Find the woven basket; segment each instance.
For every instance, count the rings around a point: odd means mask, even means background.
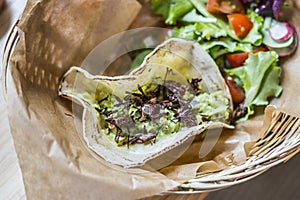
[[[272,167],[287,161],[300,151],[300,119],[279,111],[274,108],[269,108],[274,110],[272,116],[272,120],[269,126],[265,128],[261,138],[255,142],[249,154],[247,161],[241,165],[232,165],[228,168],[218,172],[201,175],[196,178],[189,180],[174,190],[166,192],[166,194],[186,194],[215,191],[239,184],[249,180],[261,174]],[[14,50],[14,48],[19,40],[18,29],[15,25],[10,33],[4,50],[3,61],[3,85],[5,95],[7,90],[7,74],[10,73],[8,65],[9,65],[9,60]]]

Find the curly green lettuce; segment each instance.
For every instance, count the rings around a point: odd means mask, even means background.
[[[155,13],[159,13],[163,6],[165,10],[163,15],[165,19],[166,24],[170,24],[174,25],[179,21],[181,26],[172,29],[170,37],[174,37],[198,42],[210,55],[216,62],[220,61],[219,66],[222,71],[225,66],[223,56],[228,53],[243,52],[251,52],[255,47],[259,46],[268,41],[264,29],[265,24],[267,24],[268,18],[264,18],[253,11],[249,9],[246,14],[253,24],[251,31],[243,38],[237,37],[234,31],[226,19],[215,16],[208,12],[206,8],[207,0],[187,0],[183,1],[179,0],[169,0],[165,1],[161,0],[152,0],[152,4],[158,2],[161,7],[156,7]],[[246,97],[245,102],[245,107],[247,107],[248,113],[241,121],[245,120],[254,113],[254,106],[263,106],[268,104],[271,97],[278,97],[283,89],[279,86],[281,72],[281,68],[277,66],[278,56],[276,52],[262,52],[255,54],[250,54],[244,65],[238,68],[224,70],[233,76],[238,84],[244,88]]]
[[[244,106],[247,107],[248,112],[246,116],[239,121],[243,121],[249,118],[248,117],[254,113],[253,106],[261,106],[268,105],[270,97],[279,97],[282,91],[282,87],[279,85],[280,81],[281,72],[281,68],[277,65],[278,57],[277,53],[272,51],[266,52],[259,52],[255,54],[249,54],[249,57],[246,61],[244,66],[239,67],[227,70],[225,71],[235,78],[239,79],[237,82],[244,88],[246,96]]]
[[[167,1],[159,0],[152,0],[152,8],[156,14],[162,15],[165,19],[165,23],[173,25],[177,24],[178,21],[182,22],[182,26],[178,28],[174,28],[172,31],[171,37],[176,37],[184,39],[197,41],[203,44],[206,42],[212,43],[208,46],[214,47],[220,45],[222,48],[222,52],[233,52],[232,49],[229,49],[225,46],[219,43],[218,39],[228,38],[227,40],[231,39],[232,43],[237,42],[243,44],[247,46],[249,45],[258,46],[262,44],[263,39],[263,35],[261,31],[263,24],[263,18],[251,10],[247,10],[247,15],[253,23],[253,27],[249,33],[246,37],[242,38],[237,37],[228,22],[207,12],[206,7],[207,0],[165,0]],[[205,49],[210,52],[209,48]],[[250,49],[245,47],[244,49]],[[239,52],[239,49],[235,50]]]
[[[177,20],[187,13],[191,11],[193,8],[193,4],[188,0],[152,0],[151,8],[154,10],[156,14],[161,15],[166,19],[165,22],[166,24],[173,25],[177,23]]]

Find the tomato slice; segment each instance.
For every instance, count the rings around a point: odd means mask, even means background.
[[[247,52],[242,52],[240,53],[235,53],[227,54],[226,57],[230,65],[230,66],[234,68],[235,67],[243,66],[244,63],[248,57],[249,53]]]
[[[207,7],[207,11],[213,14],[223,14],[240,13],[244,13],[245,11],[243,4],[239,1],[241,0],[208,0],[206,7]]]
[[[208,0],[206,7],[207,11],[213,14],[221,14],[222,12],[220,10],[220,6],[217,0]]]
[[[225,81],[229,89],[233,102],[238,104],[243,102],[245,99],[245,95],[244,91],[241,87],[236,84],[236,83],[230,75],[226,75],[225,77]]]
[[[233,29],[235,33],[238,37],[245,37],[249,33],[253,26],[253,24],[249,18],[244,14],[238,13],[234,13],[236,14],[231,14],[227,15],[227,17],[229,21],[229,23]]]
[[[256,53],[262,51],[269,51],[269,49],[265,46],[261,46],[257,47],[251,52],[255,54]]]
[[[235,67],[243,66],[249,55],[249,53],[247,52],[241,52],[239,53],[232,53],[226,54],[226,58],[228,61],[230,65],[230,67],[234,68]],[[254,53],[254,54],[261,51],[268,51],[268,48],[265,46],[260,46],[258,47],[257,47],[251,52]]]

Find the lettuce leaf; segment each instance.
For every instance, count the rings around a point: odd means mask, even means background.
[[[213,38],[218,38],[223,36],[227,36],[227,34],[225,30],[220,28],[216,23],[196,23],[195,26],[195,30],[197,35],[199,35],[199,40],[209,40]]]
[[[204,16],[207,17],[212,18],[216,18],[213,15],[208,12],[206,8],[207,0],[190,0],[190,1],[193,5],[198,11],[200,13]]]
[[[154,13],[158,15],[162,15],[164,17],[165,21],[166,24],[173,25],[177,23],[177,20],[193,9],[193,4],[188,0],[151,0],[151,8],[154,12]]]
[[[228,37],[224,37],[226,38],[221,38],[208,41],[200,42],[201,46],[211,55],[211,57],[215,59],[225,54],[235,52],[251,52],[253,48],[251,44],[247,43],[243,43],[237,42],[232,39]]]
[[[154,13],[158,15],[162,15],[164,18],[165,20],[168,17],[170,5],[171,4],[171,0],[152,0],[151,3],[151,8],[154,12]]]
[[[248,114],[241,120],[246,120],[250,115],[254,113],[253,106],[257,106],[268,105],[270,97],[278,97],[282,91],[282,87],[279,85],[281,72],[281,68],[277,64],[278,60],[278,56],[276,52],[272,51],[266,52],[259,52],[255,54],[249,54],[249,58],[246,60],[245,65],[237,68],[226,70],[227,73],[236,78],[240,79],[239,83],[240,82],[245,91],[246,98],[245,99],[245,105],[248,109]]]
[[[185,26],[178,28],[175,27],[171,32],[171,36],[169,37],[182,38],[180,39],[193,40],[197,40],[197,35],[195,33],[195,26],[193,25],[188,25],[186,26]]]
[[[171,0],[170,6],[169,9],[168,17],[166,19],[165,23],[168,24],[173,25],[177,23],[177,20],[187,13],[193,9],[193,4],[188,0]]]
[[[195,9],[193,9],[181,18],[181,21],[189,23],[202,22],[207,22],[205,23],[213,22],[217,22],[217,19],[214,17],[206,17],[196,12],[198,11],[194,8]]]
[[[232,38],[225,37],[227,38],[222,38],[214,40],[202,42],[200,43],[203,48],[208,51],[212,48],[218,46],[220,46],[226,49],[228,53],[229,52],[236,52],[240,51],[244,52],[248,52],[252,51],[253,48],[251,44],[247,43],[243,43],[237,42],[231,39]]]
[[[154,50],[152,49],[147,49],[145,50],[144,50],[137,54],[133,60],[131,64],[130,69],[132,70],[140,66],[144,60],[147,55]]]

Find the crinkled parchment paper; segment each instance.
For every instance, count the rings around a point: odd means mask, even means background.
[[[10,60],[10,72],[8,76],[8,105],[11,130],[23,175],[26,192],[28,199],[135,199],[158,194],[176,187],[180,182],[194,177],[198,174],[221,170],[233,163],[242,163],[247,159],[244,143],[256,140],[259,136],[263,122],[263,110],[248,122],[239,124],[234,131],[223,131],[221,137],[212,150],[199,156],[199,148],[204,145],[201,138],[197,138],[188,150],[172,165],[159,171],[149,171],[142,169],[137,169],[132,171],[109,167],[98,160],[82,140],[74,125],[74,118],[81,116],[73,116],[71,102],[58,97],[57,90],[60,78],[70,66],[75,65],[79,66],[90,50],[100,42],[112,35],[125,30],[129,27],[139,27],[149,21],[149,26],[157,24],[160,20],[150,22],[153,18],[151,14],[137,20],[137,16],[141,8],[140,4],[134,0],[30,0],[22,17],[18,24],[20,39]],[[299,51],[282,63],[283,71],[282,83],[284,90],[279,100],[275,102],[279,108],[291,114],[299,115],[300,111],[298,96],[300,92],[299,55]],[[291,5],[294,11],[291,19],[296,28],[300,32],[299,20],[300,22],[299,1],[294,1]],[[210,130],[205,140],[207,144],[219,135]],[[139,16],[147,12],[143,10]]]

